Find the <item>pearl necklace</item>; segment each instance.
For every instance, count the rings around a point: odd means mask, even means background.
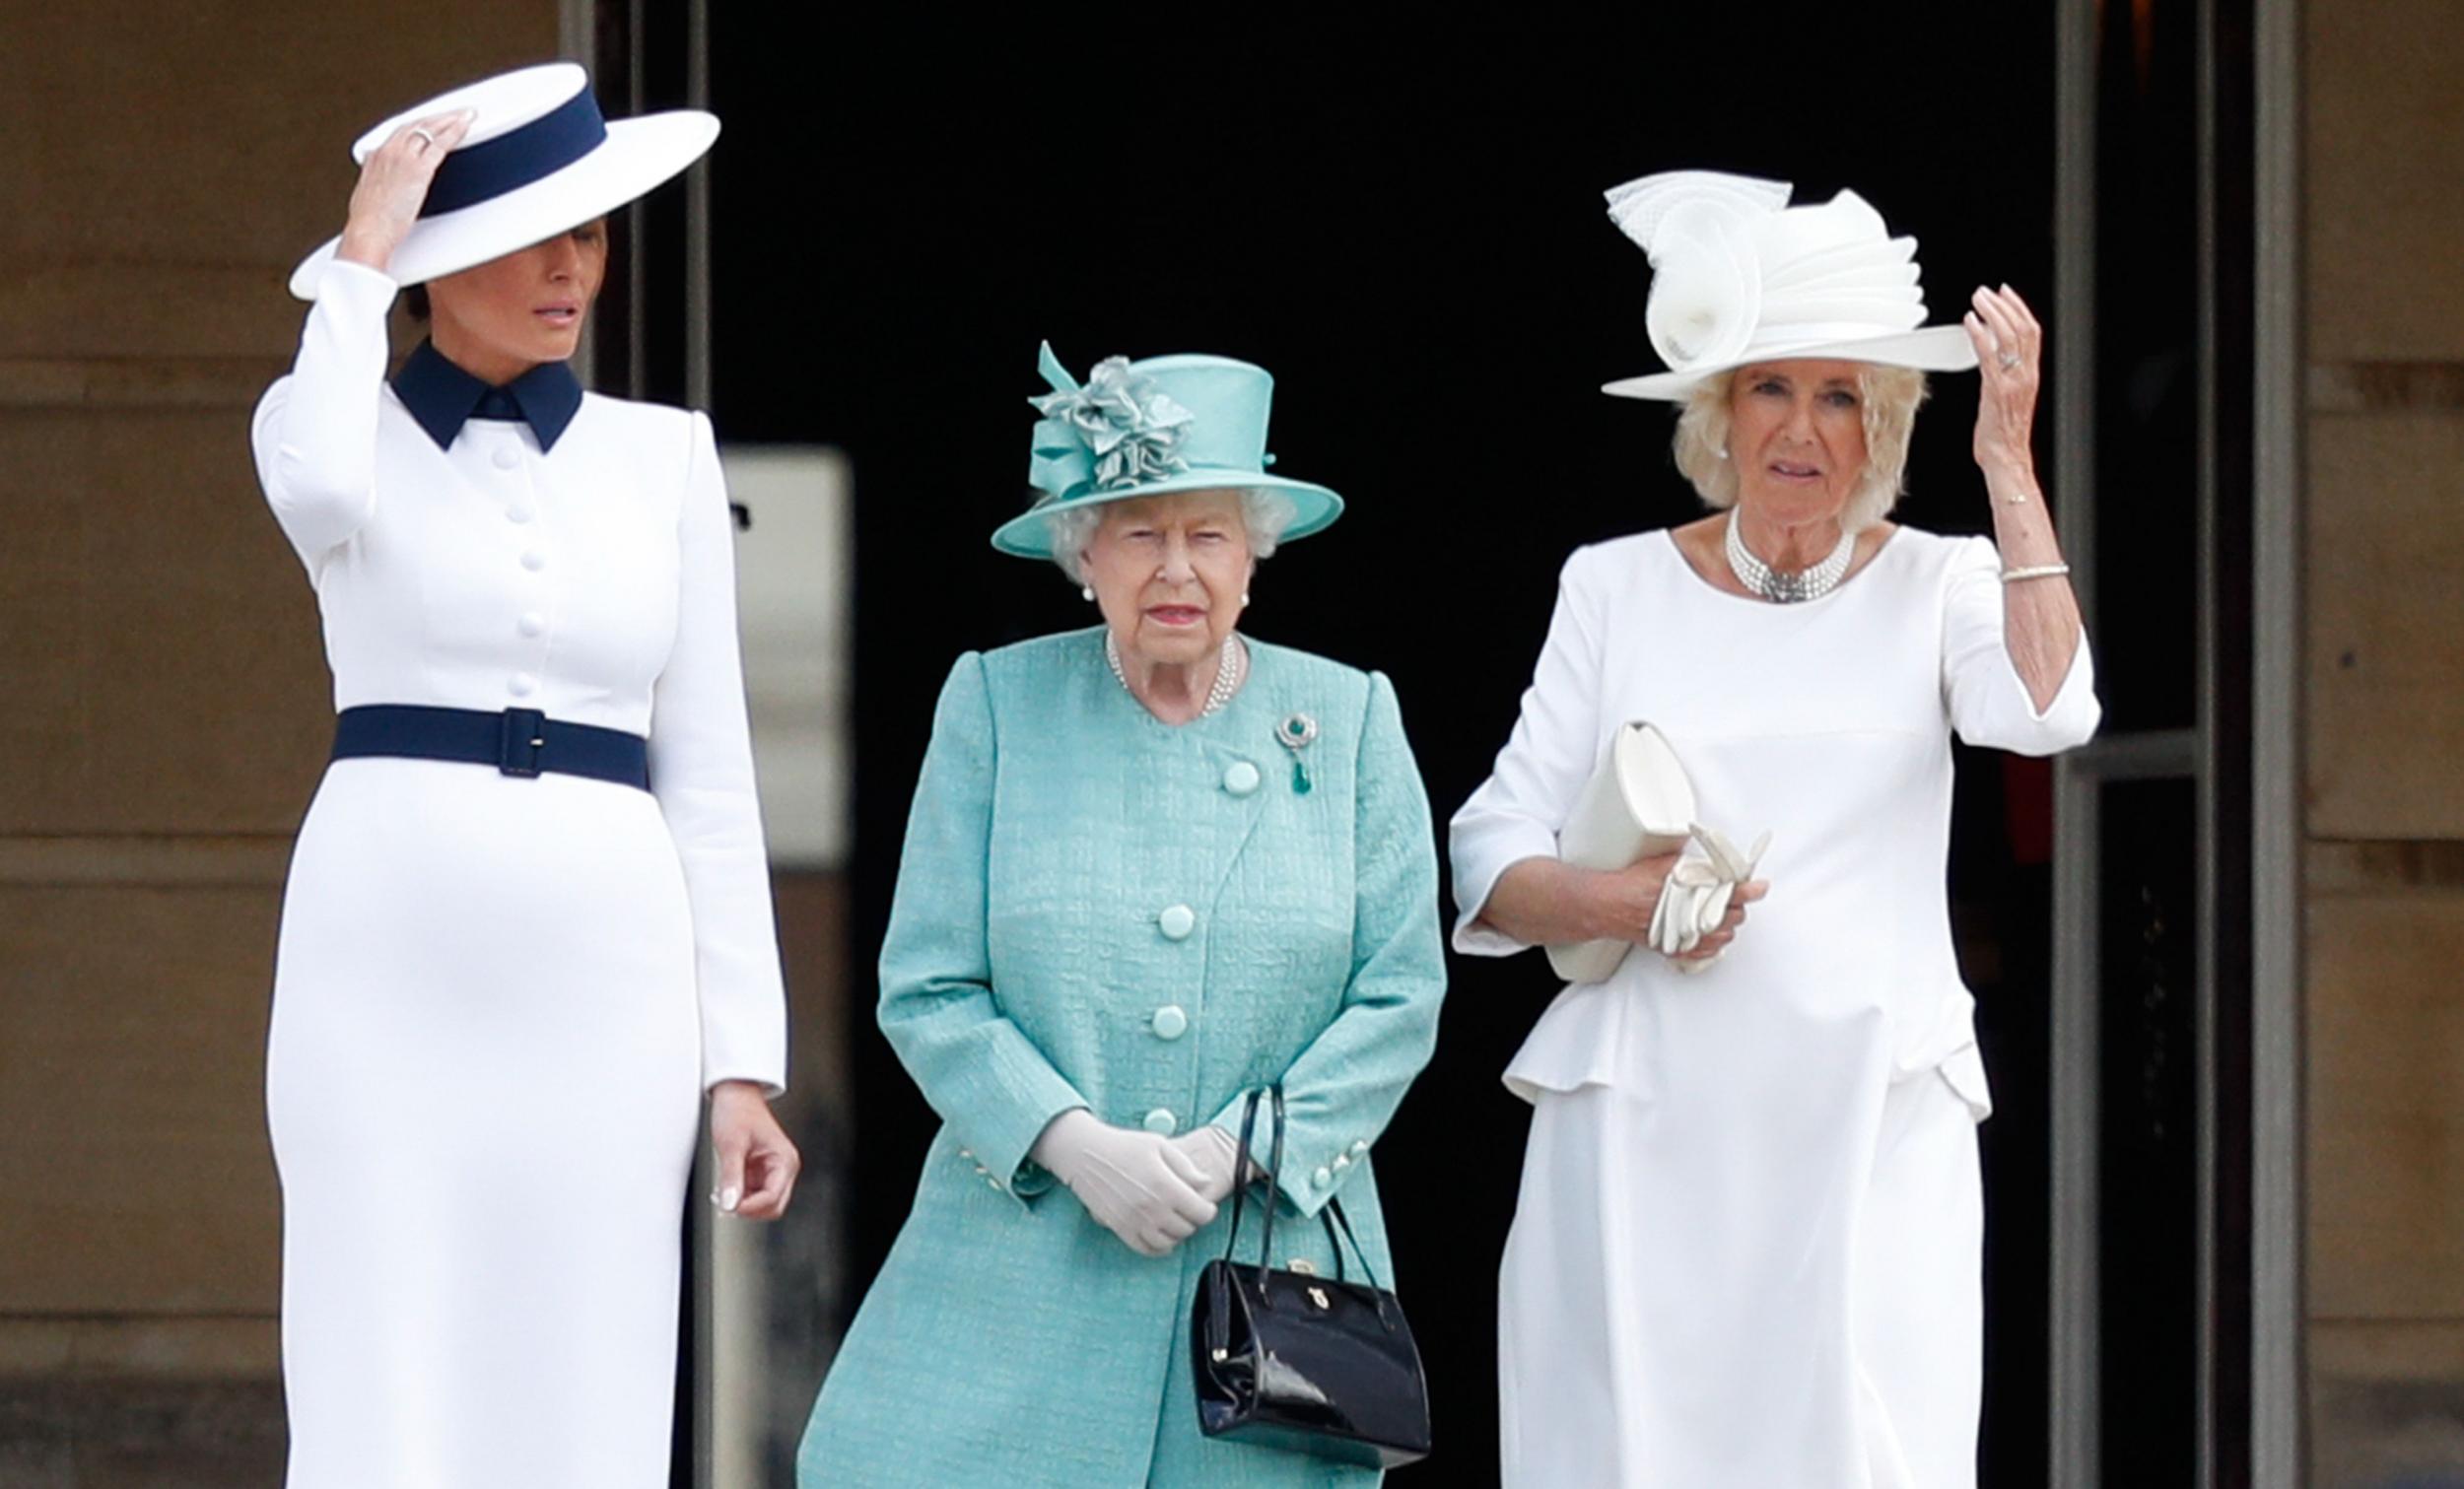
[[[1230,701],[1243,682],[1243,655],[1235,635],[1227,635],[1219,654],[1218,669],[1198,717],[1207,717],[1219,712]],[[1104,638],[1105,657],[1115,678],[1134,698],[1134,690],[1129,688],[1114,637],[1108,628]]]
[[[1753,555],[1744,544],[1739,518],[1733,511],[1728,524],[1725,547],[1728,563],[1739,581],[1755,594],[1774,603],[1787,604],[1814,600],[1833,590],[1844,576],[1855,548],[1855,535],[1844,531],[1833,551],[1819,563],[1791,575],[1776,572]]]

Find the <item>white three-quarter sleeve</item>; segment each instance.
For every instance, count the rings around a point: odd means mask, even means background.
[[[2092,736],[2102,714],[2094,692],[2093,662],[2086,633],[2082,632],[2064,681],[2047,708],[2039,711],[2011,659],[2005,637],[2005,592],[1998,550],[1990,539],[1975,537],[1959,542],[1946,576],[1943,669],[1945,693],[1953,728],[1966,743],[2028,755],[2049,755],[2080,745]]]
[[[1451,941],[1457,952],[1504,957],[1528,946],[1478,920],[1499,877],[1516,861],[1556,855],[1558,833],[1595,767],[1603,650],[1601,597],[1582,549],[1563,566],[1554,614],[1530,686],[1522,697],[1520,716],[1489,777],[1468,799],[1450,823],[1450,861],[1458,915]]]
[[[322,270],[292,372],[268,387],[252,420],[252,445],[260,482],[275,516],[312,575],[328,552],[351,538],[368,518],[375,504],[376,428],[388,356],[386,317],[398,290],[393,280],[376,270],[336,258]]]
[[[695,412],[680,532],[680,613],[672,650],[654,688],[650,742],[650,779],[682,865],[693,922],[705,1087],[732,1078],[757,1082],[775,1096],[786,1078],[786,1011],[765,843],[759,815],[738,638],[731,513],[709,420]]]

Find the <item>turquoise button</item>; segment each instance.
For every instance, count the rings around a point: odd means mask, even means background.
[[[1176,941],[1185,940],[1194,932],[1197,922],[1196,913],[1187,905],[1175,905],[1163,910],[1158,918],[1159,929],[1166,938]]]
[[[1157,1109],[1145,1115],[1142,1124],[1147,1132],[1168,1137],[1174,1134],[1178,1126],[1177,1118],[1169,1110]]]
[[[1150,1021],[1150,1029],[1160,1040],[1173,1041],[1180,1039],[1188,1029],[1189,1021],[1185,1010],[1176,1005],[1168,1005],[1154,1012]]]
[[[1238,761],[1228,768],[1223,778],[1223,789],[1237,797],[1245,797],[1255,792],[1262,782],[1262,776],[1257,766],[1247,761]]]

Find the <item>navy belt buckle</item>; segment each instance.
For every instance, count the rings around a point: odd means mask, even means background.
[[[541,774],[540,755],[546,744],[544,729],[546,715],[542,711],[527,709],[508,709],[503,715],[499,762],[500,773],[512,777],[536,778]]]

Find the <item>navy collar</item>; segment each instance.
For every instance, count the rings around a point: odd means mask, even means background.
[[[519,420],[529,423],[543,451],[550,450],[579,411],[583,397],[581,384],[565,362],[540,363],[502,387],[489,385],[437,351],[431,341],[423,340],[404,362],[391,382],[405,408],[441,448],[449,449],[462,425],[469,419]]]

